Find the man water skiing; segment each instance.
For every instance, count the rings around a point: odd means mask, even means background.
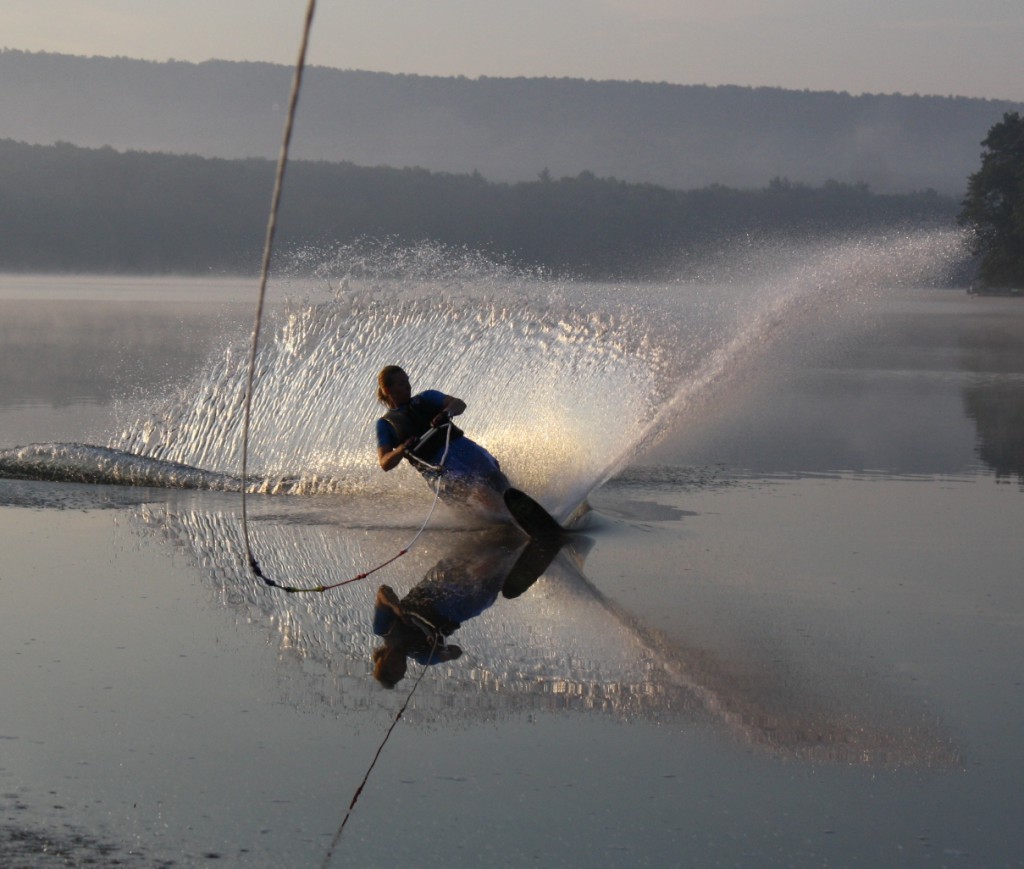
[[[467,406],[462,400],[435,390],[427,390],[414,395],[406,371],[394,365],[383,368],[378,375],[377,398],[389,409],[376,423],[378,461],[383,471],[390,471],[406,459],[431,483],[440,476],[440,495],[449,501],[462,501],[483,489],[499,497],[489,506],[500,509],[500,497],[510,485],[497,460],[484,448],[469,438],[451,422],[451,418],[464,412]]]

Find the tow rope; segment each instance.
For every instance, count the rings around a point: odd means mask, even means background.
[[[249,353],[243,421],[241,466],[241,508],[244,543],[249,564],[257,576],[262,576],[251,548],[247,517],[248,446],[256,360],[267,284],[282,190],[294,124],[316,4],[316,0],[308,0],[299,53],[292,81],[281,147],[278,160],[262,257],[257,306]]]
[[[424,521],[407,545],[391,557],[368,570],[351,577],[332,584],[303,587],[282,584],[266,576],[249,549],[249,564],[255,575],[261,579],[266,585],[291,594],[306,593],[323,593],[364,579],[395,562],[410,551],[429,524],[440,497],[444,467],[450,446],[452,426],[445,423],[446,433],[445,448],[437,465],[421,462],[435,474],[434,497]],[[426,434],[424,439],[436,430],[436,426]],[[246,544],[248,549],[248,538]]]
[[[304,587],[282,584],[265,575],[253,552],[249,530],[247,503],[248,475],[248,455],[256,365],[266,292],[281,197],[300,92],[317,0],[308,0],[299,54],[293,76],[263,249],[257,305],[248,358],[242,434],[241,477],[241,517],[246,560],[254,575],[268,586],[290,593],[322,593],[361,580],[386,567],[407,553],[417,541],[429,523],[440,495],[441,477],[450,442],[451,426],[447,427],[445,450],[438,466],[423,465],[438,475],[434,500],[425,520],[411,541],[395,555],[375,567],[344,580],[332,584]]]
[[[248,361],[242,437],[241,476],[241,508],[244,545],[249,567],[266,585],[290,593],[316,592],[321,593],[361,580],[391,564],[411,549],[428,525],[440,496],[444,466],[450,445],[451,425],[447,426],[445,448],[438,466],[431,468],[436,474],[435,495],[427,517],[410,542],[394,556],[369,570],[337,583],[306,588],[281,584],[265,575],[253,553],[249,534],[247,506],[248,471],[248,447],[256,363],[266,290],[282,189],[309,41],[317,0],[308,0],[299,54],[292,82],[282,142],[276,173],[261,265],[258,300]],[[323,861],[323,867],[328,866],[341,839],[343,831],[372,772],[392,733],[403,716],[427,670],[425,664],[381,742],[362,780],[354,794]],[[435,628],[431,641],[431,656],[435,650],[441,636]]]

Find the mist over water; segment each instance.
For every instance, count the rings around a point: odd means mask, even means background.
[[[249,448],[251,474],[266,490],[367,493],[423,489],[415,474],[392,474],[385,480],[376,465],[373,426],[381,411],[374,394],[376,374],[386,364],[399,364],[409,372],[415,390],[435,388],[465,399],[469,409],[460,421],[470,435],[497,455],[513,484],[530,491],[563,519],[594,489],[735,381],[753,373],[769,348],[833,331],[890,286],[936,284],[963,253],[961,235],[937,232],[801,249],[770,247],[745,249],[715,263],[701,284],[582,284],[514,270],[475,254],[432,247],[350,246],[331,251],[304,250],[293,256],[272,291],[288,299],[264,321],[257,364]],[[229,474],[239,466],[248,346],[242,343],[225,348],[187,388],[146,409],[108,446],[143,456]]]

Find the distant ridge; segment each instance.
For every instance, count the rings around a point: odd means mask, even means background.
[[[534,180],[545,170],[557,178],[587,170],[602,176],[687,190],[717,184],[760,188],[776,177],[802,183],[865,183],[878,193],[933,189],[946,195],[960,195],[979,161],[980,141],[1006,111],[1024,111],[1024,104],[964,97],[869,95],[759,88],[540,78],[446,78],[313,68],[307,71],[293,149],[296,158],[458,173],[480,172],[488,180],[503,182]],[[197,64],[24,52],[0,50],[0,137],[36,144],[68,143],[230,158],[276,156],[291,72],[287,66],[215,60]]]

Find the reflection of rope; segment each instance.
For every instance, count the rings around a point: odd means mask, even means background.
[[[412,699],[413,695],[428,669],[428,664],[424,664],[420,673],[409,692],[403,704],[397,713],[379,746],[361,782],[355,792],[344,817],[340,824],[333,840],[325,855],[322,865],[323,869],[329,866],[334,850],[342,837],[343,831],[366,784],[385,746]],[[431,650],[428,659],[432,658],[441,636],[438,631],[432,638]]]

